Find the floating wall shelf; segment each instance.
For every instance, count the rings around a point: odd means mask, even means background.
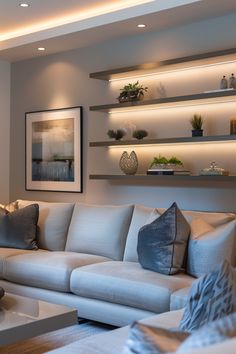
[[[153,145],[166,144],[173,144],[192,143],[196,143],[219,142],[235,142],[236,140],[236,135],[219,135],[215,136],[211,136],[193,137],[182,137],[172,138],[154,139],[130,140],[110,141],[90,142],[89,146],[92,147],[106,147],[133,146]]]
[[[170,175],[144,175],[146,174],[140,175],[120,175],[98,174],[92,174],[88,177],[92,180],[104,180],[131,181],[157,181],[155,182],[162,181],[171,181],[169,182],[178,181],[188,180],[191,181],[201,181],[224,182],[228,181],[227,182],[231,181],[232,182],[236,182],[236,176],[211,176],[189,175],[180,175],[182,176],[174,175],[176,176]]]
[[[230,48],[230,49],[211,52],[189,56],[171,59],[148,64],[144,64],[126,67],[118,68],[110,70],[93,73],[90,74],[90,78],[98,79],[107,81],[114,80],[118,80],[126,78],[138,77],[142,76],[155,74],[160,72],[182,70],[194,67],[202,67],[211,65],[215,65],[227,62],[235,61],[236,48]]]
[[[236,90],[225,91],[224,90],[217,92],[200,93],[196,94],[179,96],[163,98],[149,100],[135,101],[131,102],[110,104],[94,106],[90,106],[90,111],[94,111],[110,113],[131,111],[136,110],[145,109],[153,109],[161,107],[183,104],[195,104],[193,105],[204,103],[212,103],[216,102],[229,101],[231,97],[235,98],[236,94]]]

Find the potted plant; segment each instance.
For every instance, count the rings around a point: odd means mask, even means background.
[[[121,91],[119,97],[116,99],[118,99],[120,103],[126,102],[139,100],[143,98],[144,94],[144,92],[146,92],[148,88],[143,86],[139,84],[139,81],[138,81],[134,83],[130,83],[126,85],[121,89],[119,90]]]
[[[203,126],[203,121],[202,116],[198,114],[194,114],[193,118],[190,121],[191,124],[193,129],[192,130],[192,137],[201,136],[203,135],[202,124]]]
[[[134,139],[135,138],[139,140],[143,139],[143,138],[148,136],[148,132],[145,130],[135,130],[135,132],[134,130],[132,135]]]
[[[117,129],[119,130],[108,130],[107,134],[109,138],[112,138],[110,139],[114,138],[115,140],[119,140],[126,135],[125,131],[121,129]]]
[[[168,159],[166,157],[159,155],[159,157],[154,157],[149,168],[155,168],[153,167],[160,168],[168,168]]]
[[[174,156],[172,156],[168,161],[168,163],[169,167],[174,169],[174,170],[178,169],[183,168],[183,162],[181,160]]]

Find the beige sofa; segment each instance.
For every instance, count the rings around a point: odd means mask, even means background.
[[[0,248],[0,284],[6,291],[77,308],[79,317],[106,323],[117,326],[124,326],[138,320],[171,310],[183,308],[188,290],[195,278],[185,273],[169,276],[143,269],[138,262],[138,258],[136,249],[138,232],[141,226],[152,221],[162,213],[162,209],[150,208],[138,205],[113,206],[64,203],[55,203],[37,202],[39,206],[39,233],[38,242],[40,249],[36,251],[30,251],[5,248]],[[209,252],[205,246],[202,256],[204,261],[211,255],[212,262],[217,262],[220,257],[225,257],[235,264],[235,260],[228,256],[232,249],[235,236],[235,213],[213,213],[187,211],[183,212],[190,224],[197,220],[201,220],[210,224],[214,229],[222,228],[231,241],[224,244],[224,239],[215,237],[220,246],[220,253],[212,255],[212,248],[209,243]],[[201,269],[198,253],[191,260],[191,267]],[[32,201],[18,200],[18,208],[30,205]],[[205,239],[206,245],[212,240]]]

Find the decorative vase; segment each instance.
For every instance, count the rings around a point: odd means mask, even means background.
[[[137,172],[138,166],[138,159],[136,154],[133,150],[130,154],[130,155],[126,152],[128,151],[124,151],[121,156],[119,163],[120,168],[124,173],[129,175],[133,175]]]
[[[192,137],[196,137],[203,136],[203,130],[201,129],[194,129],[196,130],[192,130]]]

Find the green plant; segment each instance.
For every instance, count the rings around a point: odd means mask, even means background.
[[[177,158],[178,157],[172,156],[168,161],[168,163],[176,165],[178,165],[182,166],[183,165],[182,161]]]
[[[151,167],[158,164],[168,164],[168,159],[166,157],[159,155],[159,157],[154,157],[152,162],[151,163],[150,167]]]
[[[119,96],[118,99],[120,102],[124,102],[141,98],[139,97],[144,95],[144,92],[146,92],[148,88],[143,86],[139,84],[139,81],[138,81],[134,83],[130,83],[126,85],[121,89],[119,90],[121,91]]]
[[[109,138],[114,138],[115,140],[119,140],[126,134],[124,130],[120,129],[116,130],[108,130],[107,134]]]
[[[194,114],[193,118],[191,118],[190,122],[192,126],[193,130],[201,130],[202,128],[203,123],[203,119],[201,115],[197,114]]]
[[[133,131],[133,132],[132,136],[137,139],[140,140],[147,136],[148,136],[148,132],[145,130],[137,130]]]

